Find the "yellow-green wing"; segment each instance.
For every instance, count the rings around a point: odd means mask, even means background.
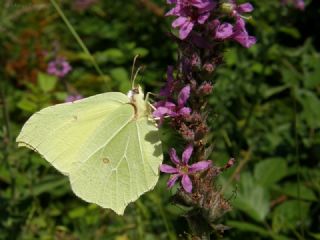
[[[46,108],[32,115],[23,127],[16,141],[22,146],[30,148],[38,152],[59,171],[67,175],[74,164],[85,161],[88,156],[92,154],[114,135],[118,131],[131,121],[134,116],[133,110],[124,114],[118,114],[121,109],[129,100],[127,96],[121,93],[115,92],[111,92],[93,96],[76,102],[60,104]],[[108,125],[112,130],[105,135],[99,134],[99,128]]]
[[[158,134],[158,130],[153,122],[148,120],[146,116],[135,121],[135,119],[128,124],[110,141],[105,144],[106,145],[93,155],[86,161],[70,172],[70,180],[72,188],[75,194],[87,201],[95,203],[103,207],[112,209],[119,214],[123,214],[125,207],[131,202],[136,200],[140,195],[154,187],[158,180],[159,174],[159,166],[163,161],[161,143]],[[129,107],[125,106],[122,111],[130,111]]]
[[[26,146],[38,152],[61,172],[69,176],[72,188],[75,194],[86,201],[95,203],[103,207],[112,209],[119,214],[123,214],[125,207],[145,192],[153,188],[158,180],[158,169],[163,159],[161,147],[157,129],[153,121],[148,120],[147,116],[136,118],[134,106],[130,104],[127,96],[120,93],[105,93],[72,103],[61,104],[41,110],[33,115],[26,123],[17,139],[19,146]]]

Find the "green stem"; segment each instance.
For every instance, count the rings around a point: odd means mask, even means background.
[[[7,168],[10,176],[11,198],[14,199],[15,193],[15,178],[12,171],[9,161],[9,155],[11,140],[10,121],[8,109],[6,100],[5,91],[5,80],[4,80],[2,85],[0,94],[1,100],[3,107],[2,106],[2,111],[4,122],[4,134],[3,138],[4,148],[4,156],[3,160],[4,164]]]
[[[104,75],[101,69],[100,68],[92,55],[79,36],[67,18],[64,14],[62,10],[59,6],[55,0],[50,0],[52,4],[58,13],[65,23],[69,30],[72,34],[82,49],[88,56],[90,59],[94,67],[101,77],[104,77]]]

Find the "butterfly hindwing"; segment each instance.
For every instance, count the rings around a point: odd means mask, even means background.
[[[143,193],[153,188],[158,180],[158,167],[162,161],[162,156],[160,152],[161,145],[156,126],[146,118],[131,121],[125,128],[94,155],[84,163],[70,172],[70,180],[73,191],[80,197],[87,201],[96,203],[101,206],[112,209],[119,214],[123,214],[125,207],[131,202],[137,199]]]

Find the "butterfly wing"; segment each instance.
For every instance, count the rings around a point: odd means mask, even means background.
[[[119,109],[129,101],[126,95],[119,93],[115,93],[111,92],[97,95],[78,101],[71,103],[60,104],[46,108],[32,115],[30,119],[26,122],[17,138],[18,146],[25,146],[39,153],[58,170],[62,173],[67,175],[72,167],[77,162],[85,161],[84,160],[90,152],[99,147],[105,139],[110,138],[113,134],[110,130],[109,135],[101,136],[97,137],[97,130],[103,124],[111,124],[115,131],[116,131],[132,119],[134,114],[133,111],[127,112],[126,116],[122,115],[114,119]],[[83,156],[78,154],[83,152]]]
[[[110,208],[119,214],[123,214],[125,207],[131,202],[137,199],[140,195],[154,187],[159,177],[158,169],[163,159],[162,155],[161,144],[155,124],[146,116],[136,119],[134,106],[128,104],[128,97],[120,93],[105,93],[72,103],[62,104],[46,108],[33,115],[26,123],[17,139],[19,146],[26,146],[40,153],[48,161],[61,172],[69,176],[71,186],[76,195],[88,202],[92,202],[106,208]]]
[[[154,187],[158,181],[159,173],[158,169],[163,159],[162,154],[161,143],[158,134],[158,130],[153,123],[145,117],[138,120],[133,120],[110,141],[106,143],[104,147],[99,150],[86,161],[70,172],[70,180],[72,188],[75,194],[87,201],[95,203],[103,207],[112,209],[119,214],[123,214],[125,207],[131,202],[136,200],[140,195]],[[121,111],[129,111],[129,109],[124,109]]]

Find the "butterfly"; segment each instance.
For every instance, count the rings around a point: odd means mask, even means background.
[[[69,177],[72,190],[77,196],[86,201],[97,204],[104,208],[109,208],[122,216],[127,205],[137,199],[145,192],[153,189],[159,179],[159,167],[163,160],[161,143],[157,126],[151,114],[150,103],[144,98],[144,94],[140,86],[134,88],[126,95],[119,92],[107,92],[72,102],[54,105],[43,109],[33,114],[25,124],[16,140],[19,147],[27,147],[39,153],[60,172]]]

